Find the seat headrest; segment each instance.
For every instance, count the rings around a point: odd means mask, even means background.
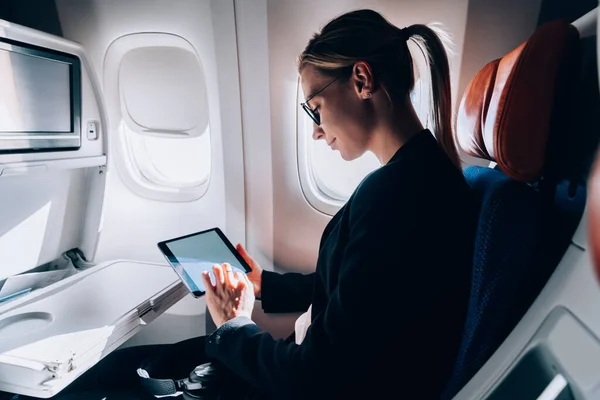
[[[600,148],[598,148],[588,181],[588,193],[587,206],[588,210],[587,221],[587,225],[588,241],[593,262],[595,267],[598,280],[600,280]],[[600,41],[597,40],[597,60],[598,76],[600,81]],[[598,15],[598,32],[600,35],[600,12]]]
[[[468,86],[462,98],[457,117],[456,141],[463,151],[472,156],[496,162],[503,173],[516,180],[532,183],[538,180],[543,174],[548,141],[551,129],[555,124],[555,101],[566,82],[574,78],[569,60],[575,53],[579,36],[577,30],[566,21],[556,20],[544,24],[526,41],[503,57],[487,64],[477,73]]]

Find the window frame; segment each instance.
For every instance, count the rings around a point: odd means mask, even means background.
[[[209,189],[212,167],[212,143],[209,136],[209,141],[211,148],[211,166],[207,175],[198,181],[198,185],[187,185],[163,183],[156,182],[147,176],[135,155],[136,151],[130,143],[132,139],[133,135],[140,135],[140,134],[127,128],[123,120],[119,127],[119,137],[117,145],[119,149],[118,161],[119,169],[127,173],[122,173],[121,176],[131,190],[137,194],[144,197],[156,200],[181,202],[194,201],[200,199]],[[159,174],[160,172],[154,164],[153,166]]]
[[[123,104],[119,87],[119,72],[122,59],[129,51],[146,47],[175,47],[194,54],[203,73],[203,78],[206,83],[205,69],[198,53],[191,43],[181,36],[168,33],[137,33],[122,36],[111,43],[105,55],[104,64],[104,78],[103,82],[111,124],[111,131],[116,132],[116,138],[112,140],[111,146],[115,152],[115,163],[120,176],[127,188],[137,195],[149,199],[168,202],[190,202],[198,200],[206,194],[210,185],[214,164],[214,141],[211,136],[211,128],[210,113],[207,109],[209,118],[207,131],[202,134],[209,134],[211,164],[208,174],[195,186],[184,186],[176,184],[168,185],[155,182],[144,174],[135,157],[135,152],[130,143],[131,135],[166,136],[138,132],[127,124],[129,117],[124,115]]]

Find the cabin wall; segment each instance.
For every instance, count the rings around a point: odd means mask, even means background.
[[[273,270],[273,168],[271,140],[269,62],[267,0],[235,0],[234,4],[235,10],[237,45],[239,61],[240,85],[244,146],[244,173],[245,181],[247,250],[262,267],[269,270]]]
[[[57,6],[64,36],[83,45],[104,90],[110,82],[105,81],[105,55],[112,42],[125,35],[146,32],[156,32],[177,35],[189,42],[199,56],[205,76],[209,111],[211,172],[207,191],[200,199],[192,201],[166,201],[144,198],[130,189],[118,162],[119,131],[114,129],[114,125],[109,129],[110,147],[105,201],[99,242],[95,262],[120,258],[167,263],[155,244],[163,240],[218,226],[235,242],[245,243],[244,191],[242,143],[233,1],[157,0],[144,1],[88,0],[57,0]],[[152,342],[172,342],[204,333],[205,299],[195,299],[189,295],[159,318],[139,335],[133,338],[128,345]],[[109,104],[113,99],[105,98],[108,108],[120,105]],[[175,159],[182,154],[170,154]]]

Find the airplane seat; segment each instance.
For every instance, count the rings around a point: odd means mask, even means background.
[[[570,181],[563,181],[563,150],[570,139],[572,91],[576,83],[579,47],[578,31],[565,20],[553,20],[539,27],[529,39],[503,57],[487,64],[476,74],[465,91],[458,110],[456,142],[468,155],[496,162],[497,168],[471,166],[464,169],[464,175],[472,189],[479,208],[479,216],[474,251],[471,291],[466,322],[454,369],[442,397],[449,400],[470,380],[502,343],[523,316],[558,264],[567,247],[581,217],[585,196]]]

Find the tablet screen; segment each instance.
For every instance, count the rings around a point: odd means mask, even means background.
[[[215,279],[212,270],[214,264],[229,263],[233,268],[233,272],[238,271],[244,273],[251,272],[249,267],[221,231],[216,228],[210,230],[159,243],[159,247],[189,290],[196,296],[204,294],[205,288],[202,279],[202,271],[209,271],[214,285]]]

